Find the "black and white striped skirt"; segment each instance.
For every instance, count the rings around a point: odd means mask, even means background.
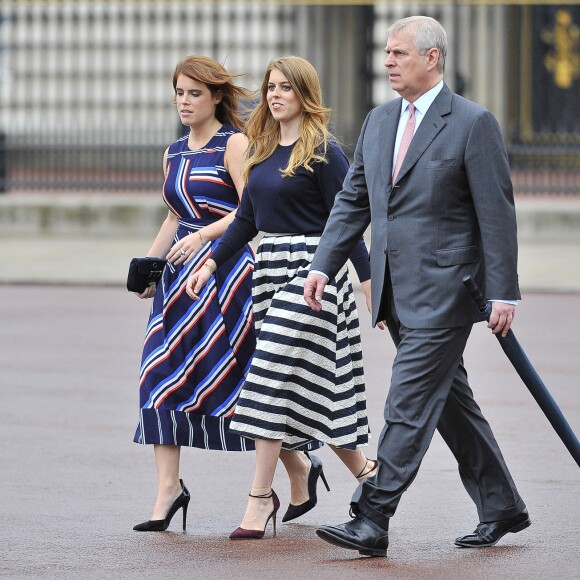
[[[257,250],[253,278],[253,301],[257,342],[255,354],[238,400],[230,426],[231,431],[249,438],[282,440],[285,450],[300,447],[311,441],[320,441],[350,450],[368,444],[368,427],[361,343],[357,309],[347,267],[343,267],[335,279],[326,287],[322,301],[323,309],[318,313],[311,310],[303,298],[304,283],[320,237],[308,235],[266,235],[261,241]]]

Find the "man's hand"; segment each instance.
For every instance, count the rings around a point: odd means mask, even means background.
[[[501,302],[493,301],[492,304],[492,310],[487,327],[492,329],[493,334],[501,333],[502,338],[506,336],[510,328],[515,316],[515,306],[513,305]]]
[[[304,286],[304,299],[311,309],[317,312],[322,311],[322,306],[321,302],[323,295],[325,286],[327,285],[328,281],[325,276],[319,274],[311,273],[306,279]]]

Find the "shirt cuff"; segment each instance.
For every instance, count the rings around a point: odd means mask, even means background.
[[[490,302],[499,302],[514,305],[514,306],[518,304],[518,302],[517,300],[513,300],[495,299],[489,299]]]
[[[309,274],[318,274],[326,278],[328,282],[329,279],[329,276],[324,273],[324,272],[316,270],[311,270],[310,269]]]

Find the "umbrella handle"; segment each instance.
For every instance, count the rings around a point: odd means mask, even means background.
[[[479,308],[482,313],[485,313],[488,320],[491,313],[491,305],[486,301],[481,292],[479,288],[473,279],[469,275],[464,277],[462,281],[464,285],[469,292]]]

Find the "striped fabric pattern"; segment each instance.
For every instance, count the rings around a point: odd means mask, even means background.
[[[254,442],[230,432],[229,426],[255,347],[252,301],[252,278],[254,259],[250,246],[246,246],[220,267],[203,291],[199,301],[193,301],[185,292],[186,280],[210,255],[217,241],[206,243],[190,263],[176,266],[168,265],[157,288],[146,330],[139,383],[140,413],[134,441],[143,444],[163,444],[189,446],[208,449],[244,451],[254,449]],[[191,151],[187,146],[187,138],[180,139],[169,147],[164,199],[170,210],[179,217],[179,224],[175,237],[177,241],[225,215],[237,207],[238,195],[231,179],[223,167],[223,159],[227,138],[236,131],[224,125],[203,150]]]
[[[257,339],[256,352],[241,392],[230,427],[231,431],[250,438],[282,439],[284,449],[295,449],[310,441],[318,441],[349,449],[368,444],[369,431],[368,427],[360,334],[355,301],[346,265],[325,290],[322,313],[314,313],[303,300],[304,281],[319,240],[318,236],[284,235],[263,237],[257,251],[253,286],[255,324]]]

